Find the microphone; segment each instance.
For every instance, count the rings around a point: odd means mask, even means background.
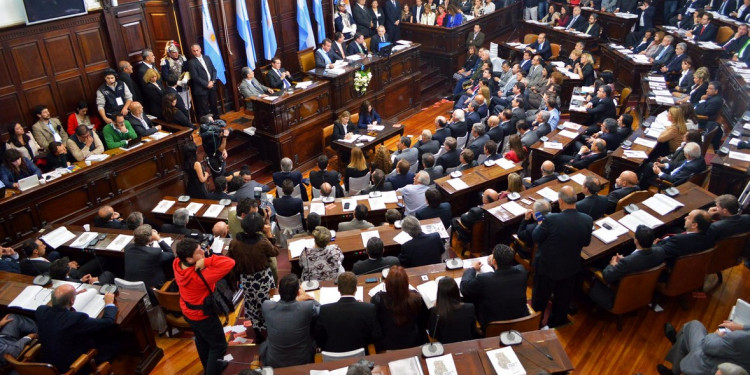
[[[527,342],[528,343],[537,351],[542,354],[549,359],[549,360],[554,361],[553,357],[551,355],[544,352],[521,334],[518,331],[514,330],[509,331],[520,336],[522,340]]]
[[[49,273],[43,273],[37,266],[34,261],[27,257],[26,261],[30,263],[35,270],[36,270],[38,274],[33,278],[32,284],[36,285],[41,286],[47,285],[50,281],[51,279],[48,274]]]
[[[101,284],[99,291],[100,294],[115,293],[117,292],[117,286],[112,284]],[[98,257],[94,248],[90,247],[85,247],[82,251],[87,252],[93,255],[100,270],[100,276],[105,272]]]
[[[439,314],[437,314],[436,317],[435,327],[433,331],[433,335],[431,340],[429,344],[424,344],[422,347],[422,355],[426,358],[428,358],[443,355],[444,351],[443,345],[435,340],[434,339],[438,326],[439,318]],[[427,330],[428,338],[429,336],[429,330]]]

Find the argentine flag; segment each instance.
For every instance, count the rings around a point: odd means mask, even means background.
[[[277,49],[277,44],[270,12],[268,5],[267,0],[261,0],[262,29],[264,56],[266,60],[271,60],[275,56]]]
[[[299,50],[304,50],[311,47],[315,47],[314,33],[311,25],[309,13],[307,6],[306,0],[297,0],[297,19],[299,34]]]
[[[322,7],[322,0],[313,0],[313,6],[314,16],[316,21],[317,27],[317,39],[318,43],[322,43],[325,37],[325,27],[323,14]]]
[[[255,69],[256,56],[253,41],[248,14],[246,6],[245,0],[236,0],[237,17],[237,29],[240,36],[245,43],[245,47],[248,66],[252,69]]]
[[[211,20],[207,4],[207,0],[202,0],[203,30],[203,53],[210,58],[217,72],[217,79],[223,83],[226,83],[224,62],[218,45],[217,40]]]

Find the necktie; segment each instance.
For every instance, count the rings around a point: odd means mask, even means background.
[[[688,162],[686,159],[679,167],[678,167],[669,174],[672,176],[673,176],[677,174]]]
[[[364,52],[360,44],[355,42],[355,43],[358,48],[360,53],[364,53]]]
[[[290,85],[288,81],[284,78],[285,79],[282,79],[284,87],[284,88],[288,88]],[[277,75],[280,77],[281,77],[281,72],[278,70],[276,70]]]
[[[719,10],[719,13],[723,15],[725,12],[726,5],[728,1],[724,1],[721,6]]]
[[[665,46],[657,56],[655,60],[660,60],[663,56],[667,50],[667,49]]]
[[[572,20],[570,22],[566,28],[566,29],[570,29],[575,23],[577,19],[577,16],[574,16]]]
[[[699,35],[702,35],[706,28],[705,24],[703,27],[702,25],[701,31]]]
[[[256,90],[261,91],[262,91],[257,85],[254,80],[250,80],[251,84]]]
[[[586,31],[586,34],[589,34],[590,31],[593,26],[593,24],[589,24],[589,26]]]

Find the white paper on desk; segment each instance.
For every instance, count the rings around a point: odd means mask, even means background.
[[[57,228],[51,232],[41,237],[41,238],[46,244],[54,249],[64,244],[74,238],[75,238],[75,234],[67,230],[67,228],[63,226]]]
[[[648,158],[648,153],[647,155],[644,151],[638,150],[623,150],[623,153],[626,158],[643,159],[644,159]]]
[[[670,96],[665,96],[657,95],[655,98],[656,102],[659,104],[669,105],[673,105],[674,103],[674,98]]]
[[[469,259],[464,259],[463,262],[463,269],[465,269],[472,268],[474,263],[478,261],[479,262],[481,263],[480,273],[489,272],[493,272],[494,270],[488,263],[488,256],[483,256],[485,257],[481,257]]]
[[[93,161],[98,162],[106,160],[111,155],[107,154],[92,154],[94,155],[90,155],[84,160],[89,161]]]
[[[297,258],[301,255],[302,251],[306,248],[310,248],[311,249],[315,247],[315,243],[313,238],[305,238],[288,242],[288,247],[290,254],[292,258]]]
[[[330,370],[310,370],[310,374],[308,375],[345,375],[348,371],[348,367],[338,368],[340,369]]]
[[[633,213],[626,216],[619,220],[619,222],[633,232],[637,229],[638,225],[645,225],[652,229],[664,224],[663,222],[643,210],[638,210]]]
[[[650,140],[640,137],[638,137],[634,140],[634,144],[639,144],[649,148],[652,148],[656,146],[657,142],[656,140]]]
[[[628,229],[619,223],[611,217],[605,217],[595,222],[596,224],[604,229],[604,223],[608,224],[612,229],[608,230],[617,236],[628,233]]]
[[[367,247],[367,243],[370,238],[380,238],[379,231],[377,230],[368,230],[370,231],[365,231],[360,233],[362,240],[364,246]]]
[[[667,96],[671,97],[671,92],[665,89],[655,89],[653,90],[652,90],[656,96]]]
[[[452,178],[447,181],[448,184],[456,190],[460,190],[465,189],[469,187],[464,181],[459,178]]]
[[[743,129],[746,130],[750,130],[750,123],[746,123],[743,125]]]
[[[77,312],[81,312],[86,314],[92,318],[96,318],[105,307],[104,296],[94,289],[87,289],[85,292],[77,294],[75,300],[73,307]]]
[[[543,147],[549,149],[563,150],[563,144],[559,142],[549,142],[549,141],[543,143]]]
[[[578,130],[583,126],[581,125],[567,121],[563,123],[563,126],[566,128],[574,130]]]
[[[84,232],[73,242],[68,246],[75,248],[84,249],[92,240],[98,236],[98,232]]]
[[[514,163],[510,160],[503,158],[499,158],[501,159],[494,160],[494,164],[504,169],[511,169],[515,167],[515,163]]]
[[[349,212],[354,211],[355,208],[357,203],[356,204],[356,200],[352,199],[342,199],[341,202],[342,206],[342,210],[345,212]],[[346,207],[346,203],[349,203],[348,207],[350,207],[347,209],[343,208]]]
[[[512,347],[505,347],[488,351],[486,353],[497,375],[525,375],[526,371],[516,355]]]
[[[416,286],[418,291],[422,297],[428,309],[434,306],[437,296],[437,282],[434,280],[432,280]]]
[[[161,200],[157,205],[152,211],[152,212],[157,213],[166,213],[172,205],[174,205],[175,201],[169,200]]]
[[[373,141],[376,137],[375,136],[361,135],[360,134],[359,140],[360,142],[364,142],[365,143]]]
[[[370,211],[377,210],[384,210],[386,209],[386,205],[383,199],[381,198],[368,198],[368,203],[370,207]]]
[[[158,140],[166,137],[170,135],[171,133],[163,131],[159,131],[155,133],[148,136],[155,140]]]
[[[425,359],[427,366],[429,375],[458,375],[458,373],[453,359],[452,354],[449,353],[443,356],[428,358]]]
[[[401,245],[402,245],[412,239],[410,235],[405,232],[401,231],[398,235],[394,236],[393,240],[397,243]]]
[[[733,138],[729,140],[729,145],[732,145],[737,146],[741,140],[740,138]]]
[[[385,204],[393,204],[398,203],[398,197],[396,191],[388,191],[386,192],[382,192],[381,194],[381,198]]]
[[[122,251],[126,245],[130,243],[133,239],[133,236],[129,235],[121,234],[108,244],[106,248],[107,250]]]
[[[659,128],[654,127],[646,130],[644,133],[647,137],[653,138],[655,139],[659,137],[664,130]],[[655,142],[657,141],[652,141]]]
[[[603,243],[608,244],[616,240],[617,240],[618,236],[612,231],[610,231],[605,228],[600,228],[592,232],[592,235],[602,241]]]
[[[295,86],[295,88],[303,89],[307,88],[314,83],[312,82],[314,81],[300,81],[302,82],[298,82]],[[352,55],[355,56],[360,57],[357,55]]]
[[[421,224],[420,226],[422,230],[425,234],[438,233],[443,240],[449,237],[447,231],[441,220],[436,223],[428,224]]]
[[[199,210],[203,207],[203,204],[194,202],[190,202],[186,208],[189,212],[191,216],[195,216]]]
[[[572,180],[582,186],[585,181],[586,177],[587,176],[582,173],[576,173],[578,174],[571,175],[570,178]]]
[[[662,194],[656,194],[642,202],[643,204],[656,212],[661,215],[665,215],[670,212],[674,210],[684,206],[682,203],[666,195]]]
[[[557,134],[564,137],[573,139],[578,137],[580,135],[576,132],[575,132],[567,130],[562,130]]]
[[[16,307],[28,310],[35,311],[39,306],[46,305],[50,300],[53,289],[51,288],[43,288],[42,286],[34,285],[29,285],[15,298],[13,300],[7,307]]]
[[[224,208],[224,206],[223,205],[215,204],[211,204],[207,210],[206,210],[202,216],[207,217],[216,218],[221,212]]]
[[[614,13],[616,17],[623,18],[636,18],[639,16],[635,14],[634,14],[618,12],[615,13]]]
[[[352,196],[349,198],[355,201],[366,200],[370,197],[368,196],[370,195],[364,194],[360,195]]]
[[[514,201],[510,201],[500,205],[513,216],[522,216],[526,213],[526,209],[519,204]]]
[[[537,194],[543,197],[549,201],[552,202],[556,202],[558,198],[558,193],[553,190],[549,187],[546,187],[536,192],[538,193]]]
[[[211,245],[210,244],[211,251],[215,254],[220,254],[222,253],[225,242],[224,241],[221,237],[214,237],[214,238]]]
[[[416,356],[406,358],[389,362],[388,364],[389,372],[390,374],[407,375],[423,375],[422,369],[419,358]]]
[[[748,154],[736,151],[730,151],[728,155],[729,157],[730,158],[745,161],[750,161],[750,154]]]
[[[321,216],[325,216],[326,209],[325,208],[325,204],[320,202],[314,202],[310,204],[310,213],[316,213]]]

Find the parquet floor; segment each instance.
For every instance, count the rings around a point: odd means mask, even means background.
[[[576,369],[575,374],[656,374],[655,366],[662,361],[669,347],[668,341],[663,337],[662,328],[665,322],[670,322],[677,328],[686,322],[696,319],[704,323],[710,331],[727,317],[737,298],[749,299],[750,295],[750,270],[741,265],[724,272],[724,283],[706,293],[705,298],[688,297],[688,309],[683,311],[678,300],[659,298],[658,302],[665,311],[659,312],[644,308],[631,316],[624,317],[623,331],[617,332],[616,319],[605,311],[596,311],[586,299],[579,299],[578,310],[572,325],[558,329],[557,333]],[[157,338],[157,344],[165,351],[165,356],[151,374],[157,375],[199,375],[202,369],[193,343],[191,339]],[[434,118],[438,115],[446,115],[451,106],[448,102],[434,106],[429,106],[402,122],[406,127],[406,134],[419,135],[423,129],[434,130]],[[281,273],[289,272],[288,261],[280,259],[279,264]],[[396,139],[387,142],[389,149],[395,150]],[[531,295],[530,287],[527,291],[529,299]]]

